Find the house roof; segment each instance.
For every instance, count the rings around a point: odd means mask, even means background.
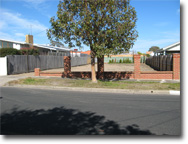
[[[28,44],[25,42],[23,42],[11,40],[2,39],[0,38],[1,41],[5,41],[14,43],[21,44]]]
[[[90,55],[91,51],[89,49],[88,51],[82,52],[80,53],[85,54],[86,54]]]
[[[39,44],[34,44],[32,45],[40,48],[41,48],[53,50],[62,51],[71,51],[69,48],[65,47],[58,47],[45,45]],[[18,44],[26,44],[31,45],[31,44],[24,42],[16,41],[12,40],[0,39],[2,41],[10,42]]]
[[[180,42],[180,41],[167,46],[156,51],[155,53],[157,53],[165,51],[172,51],[170,50],[176,51],[180,51]]]

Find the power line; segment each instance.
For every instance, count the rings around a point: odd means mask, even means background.
[[[32,35],[36,35],[43,32],[47,30],[47,29],[44,30],[34,34]]]

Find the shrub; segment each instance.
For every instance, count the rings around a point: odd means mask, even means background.
[[[141,52],[137,52],[137,54],[142,55],[142,53]]]
[[[36,49],[24,49],[20,50],[21,55],[39,55],[39,51]]]
[[[20,55],[20,51],[16,49],[12,48],[1,48],[0,51],[0,57],[4,57],[8,55]]]
[[[120,58],[119,63],[122,63],[122,60]]]
[[[150,57],[150,54],[146,54],[147,57]]]
[[[131,59],[130,61],[129,58],[125,58],[127,59],[123,59],[123,63],[132,63]]]
[[[114,63],[114,59],[112,59],[112,63]]]
[[[111,59],[110,61],[109,59],[109,63],[112,63]]]

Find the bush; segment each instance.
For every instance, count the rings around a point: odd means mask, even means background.
[[[20,51],[16,49],[12,48],[1,48],[0,51],[0,57],[4,57],[8,55],[20,55]]]
[[[130,61],[129,58],[125,58],[127,59],[123,59],[123,63],[132,63],[131,59]]]
[[[120,58],[119,63],[122,63],[122,60]]]
[[[39,51],[36,49],[31,49],[25,50],[27,49],[23,49],[21,50],[20,51],[21,55],[39,55]]]
[[[109,59],[109,63],[112,63],[111,59],[110,61]]]
[[[150,54],[146,54],[147,57],[150,57]]]
[[[112,63],[114,63],[114,59],[112,59]]]

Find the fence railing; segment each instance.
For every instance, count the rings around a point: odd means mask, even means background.
[[[146,64],[153,68],[154,69],[160,71],[172,71],[173,69],[173,59],[172,55],[159,55],[161,56],[156,56],[150,57],[146,59]]]
[[[63,68],[64,66],[64,61],[63,56],[44,55],[35,56],[31,55],[8,55],[7,58],[7,72],[9,75],[12,74],[17,74],[24,73],[33,72],[35,68],[39,68],[42,70],[52,69],[57,68]],[[88,64],[88,61],[89,57],[72,57],[71,64],[72,66],[76,66]]]

